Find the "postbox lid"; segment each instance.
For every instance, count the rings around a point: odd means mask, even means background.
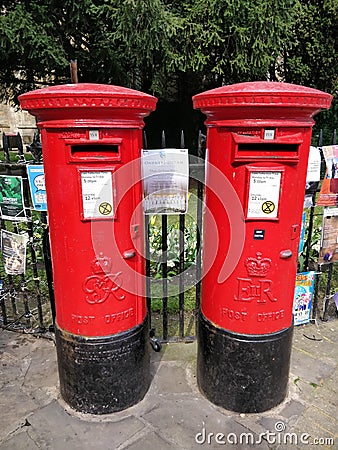
[[[19,100],[22,108],[29,111],[33,115],[40,121],[75,118],[73,119],[110,117],[113,119],[117,117],[129,117],[129,119],[143,118],[155,109],[157,100],[155,97],[135,90],[119,86],[90,83],[78,83],[52,86],[28,92],[19,96]]]
[[[322,109],[329,109],[333,97],[329,94],[315,89],[289,83],[277,82],[258,81],[256,82],[247,82],[224,86],[198,94],[193,97],[193,102],[194,108],[202,110],[208,117],[221,118],[225,118],[228,113],[233,114],[236,109],[238,114],[242,117],[246,115],[253,118],[258,115],[265,117],[282,117],[287,108],[289,111],[288,115],[302,115],[311,117]]]

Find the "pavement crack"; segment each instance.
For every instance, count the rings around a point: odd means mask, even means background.
[[[41,444],[38,442],[36,441],[38,440],[34,439],[33,435],[32,437],[29,431],[29,429],[27,429],[26,434],[28,437],[33,443],[36,447],[40,449],[41,448],[42,448]]]
[[[30,368],[32,363],[32,359],[30,357],[29,362],[25,368],[23,374],[22,378],[21,387],[23,387],[24,386],[26,381],[26,377]]]
[[[0,444],[1,444],[7,441],[19,431],[25,428],[26,427],[30,427],[31,425],[27,417],[20,421],[20,422],[15,428],[8,432],[8,433],[4,438],[0,439]]]
[[[22,427],[31,426],[31,424],[28,420],[26,417],[25,422],[22,426]]]

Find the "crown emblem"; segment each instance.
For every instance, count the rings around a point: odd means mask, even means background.
[[[257,258],[251,257],[247,258],[244,263],[248,273],[248,275],[253,276],[262,277],[266,276],[269,271],[271,267],[271,259],[267,258],[262,258],[262,253],[258,252],[256,254]]]
[[[100,252],[98,256],[92,261],[91,266],[92,270],[94,274],[103,274],[101,273],[109,274],[111,269],[112,263],[111,258],[104,256],[102,252]]]

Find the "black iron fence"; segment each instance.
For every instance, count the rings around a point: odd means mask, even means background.
[[[8,134],[3,133],[3,156],[0,163],[0,174],[13,178],[22,179],[22,196],[24,211],[24,220],[6,220],[2,218],[0,222],[1,230],[20,236],[25,236],[27,241],[27,256],[25,249],[22,254],[26,260],[24,264],[25,270],[16,275],[14,270],[6,270],[3,257],[0,262],[0,306],[1,310],[0,325],[5,328],[37,333],[44,333],[52,322],[54,307],[54,298],[51,263],[49,251],[49,243],[47,219],[47,213],[43,211],[40,213],[33,210],[32,206],[27,174],[27,165],[41,163],[41,145],[37,134],[35,136],[32,145],[28,147],[29,153],[24,153],[23,146],[20,135]]]
[[[330,262],[323,264],[318,264],[320,243],[322,233],[323,213],[323,207],[315,205],[320,191],[320,186],[312,193],[312,204],[308,210],[306,222],[305,242],[303,251],[301,256],[305,259],[299,261],[299,269],[303,271],[310,270],[314,270],[316,274],[313,301],[312,318],[317,320],[318,314],[321,320],[326,320],[330,317],[337,317],[337,308],[333,298],[338,291],[338,268],[337,263]],[[314,144],[318,146],[321,156],[321,179],[325,177],[326,164],[324,155],[322,149],[323,145],[337,145],[337,130],[335,129],[330,136],[323,136],[323,130],[319,130],[317,140]]]
[[[199,309],[201,288],[201,237],[204,183],[204,167],[205,137],[201,132],[198,138],[197,156],[190,156],[189,210],[187,214],[152,216],[145,215],[146,235],[146,271],[147,279],[146,294],[152,330],[156,329],[156,335],[164,341],[193,339],[195,335],[195,319]],[[19,140],[15,145],[15,138],[12,134],[10,139],[3,139],[3,157],[0,163],[0,174],[22,177],[26,217],[26,221],[1,220],[1,229],[28,236],[28,248],[25,274],[11,275],[6,272],[2,259],[0,263],[0,327],[10,329],[43,334],[52,328],[55,315],[51,261],[49,251],[48,226],[47,213],[33,210],[27,176],[27,165],[41,163],[41,146],[37,134],[25,153]],[[299,270],[315,270],[317,274],[315,288],[312,318],[325,320],[336,315],[336,311],[333,296],[338,289],[338,279],[337,266],[332,263],[318,265],[319,243],[323,208],[312,206],[307,211],[305,243]],[[178,147],[185,148],[183,132],[178,139]],[[166,148],[165,136],[163,132],[160,148]],[[323,145],[322,133],[319,133],[318,147]],[[335,132],[331,143],[335,143]],[[144,140],[145,149],[147,140],[145,135]],[[314,192],[314,202],[318,192]]]
[[[190,155],[189,161],[190,173],[190,181],[189,185],[190,197],[188,213],[175,216],[162,215],[157,217],[145,215],[146,237],[146,264],[147,286],[147,302],[151,320],[151,325],[164,340],[173,339],[189,339],[195,337],[195,321],[200,304],[201,282],[201,244],[204,174],[205,137],[200,131],[198,138],[197,156]],[[182,131],[180,138],[180,148],[185,148],[184,135]],[[166,139],[163,131],[161,142],[161,148],[166,148]],[[145,137],[144,142],[146,146],[147,139]]]

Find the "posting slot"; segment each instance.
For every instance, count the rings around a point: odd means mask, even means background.
[[[281,160],[287,162],[299,163],[299,148],[303,141],[298,132],[291,136],[288,135],[275,137],[274,139],[262,139],[261,137],[253,136],[240,135],[236,133],[232,133],[232,148],[233,162],[269,161]]]
[[[116,144],[90,144],[80,145],[76,144],[70,146],[70,161],[100,161],[105,160],[109,161],[116,160],[120,159],[120,145]]]
[[[283,160],[287,160],[296,162],[299,160],[298,153],[299,145],[295,144],[275,143],[269,143],[262,142],[258,143],[244,143],[236,145],[234,161],[269,160],[274,160],[278,159]]]

